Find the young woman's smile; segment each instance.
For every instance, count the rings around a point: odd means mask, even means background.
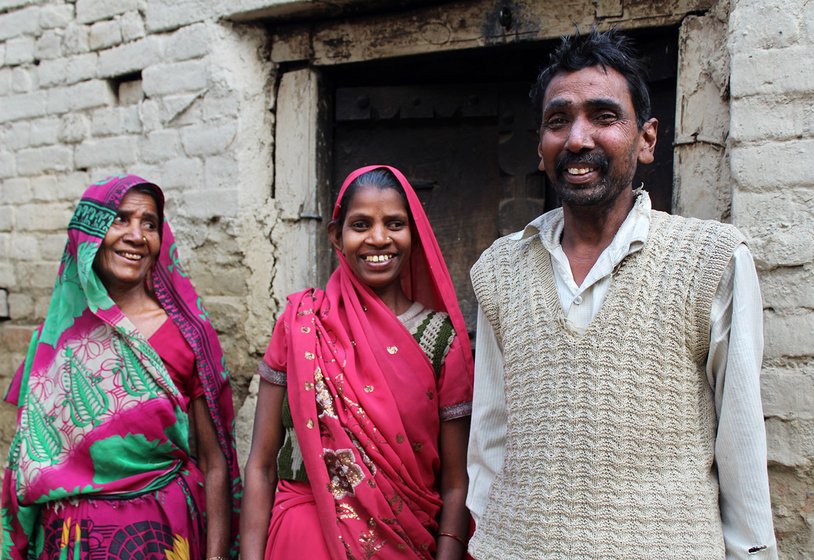
[[[401,290],[400,279],[403,270],[409,260],[412,244],[408,210],[401,194],[390,188],[380,189],[374,186],[362,185],[352,196],[344,222],[336,226],[332,231],[332,239],[335,246],[344,254],[351,269],[358,278],[381,296],[391,290]]]

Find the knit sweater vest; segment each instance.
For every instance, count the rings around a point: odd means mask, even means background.
[[[582,336],[568,326],[558,298],[550,257],[537,235],[521,240],[502,238],[486,251],[472,269],[473,284],[480,305],[494,329],[504,354],[507,425],[504,465],[491,486],[488,503],[470,545],[470,553],[479,560],[542,559],[724,559],[714,448],[717,422],[713,394],[705,373],[709,341],[711,303],[723,272],[742,237],[733,226],[678,217],[652,211],[649,237],[640,251],[625,258],[613,273],[612,285],[599,312]]]

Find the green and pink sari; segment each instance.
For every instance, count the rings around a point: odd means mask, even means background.
[[[5,473],[2,496],[3,558],[166,558],[173,560],[202,557],[205,550],[204,478],[190,454],[190,423],[186,399],[170,376],[161,356],[113,302],[93,268],[94,258],[127,190],[146,181],[133,175],[112,177],[87,188],[68,227],[68,238],[46,319],[33,335],[26,358],[9,389],[7,400],[18,405],[18,422]],[[194,365],[220,445],[229,466],[233,501],[232,521],[233,557],[237,555],[238,502],[241,489],[233,436],[234,422],[231,388],[220,345],[207,313],[179,261],[177,249],[169,225],[164,220],[160,253],[149,280],[158,300],[194,354]]]

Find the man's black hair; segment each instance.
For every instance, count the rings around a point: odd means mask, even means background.
[[[631,39],[613,29],[606,32],[599,32],[595,27],[587,34],[580,34],[578,30],[574,35],[562,37],[560,44],[551,56],[549,65],[541,71],[530,95],[540,122],[542,105],[546,90],[554,76],[560,72],[572,72],[595,66],[599,66],[606,70],[611,67],[626,79],[636,115],[637,123],[640,129],[650,117],[651,105],[649,91],[645,80],[646,76],[645,67],[635,51]]]

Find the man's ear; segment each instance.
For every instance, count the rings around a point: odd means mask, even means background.
[[[640,141],[639,146],[638,163],[647,164],[654,162],[654,152],[657,140],[658,122],[657,118],[651,118],[643,124],[640,133]]]
[[[538,142],[537,150],[538,156],[540,160],[538,166],[538,170],[542,172],[546,171],[545,170],[545,165],[543,160],[542,149],[542,142],[540,139]]]
[[[341,235],[341,225],[336,221],[334,220],[328,223],[328,237],[332,244],[338,251],[343,252],[342,240]]]

